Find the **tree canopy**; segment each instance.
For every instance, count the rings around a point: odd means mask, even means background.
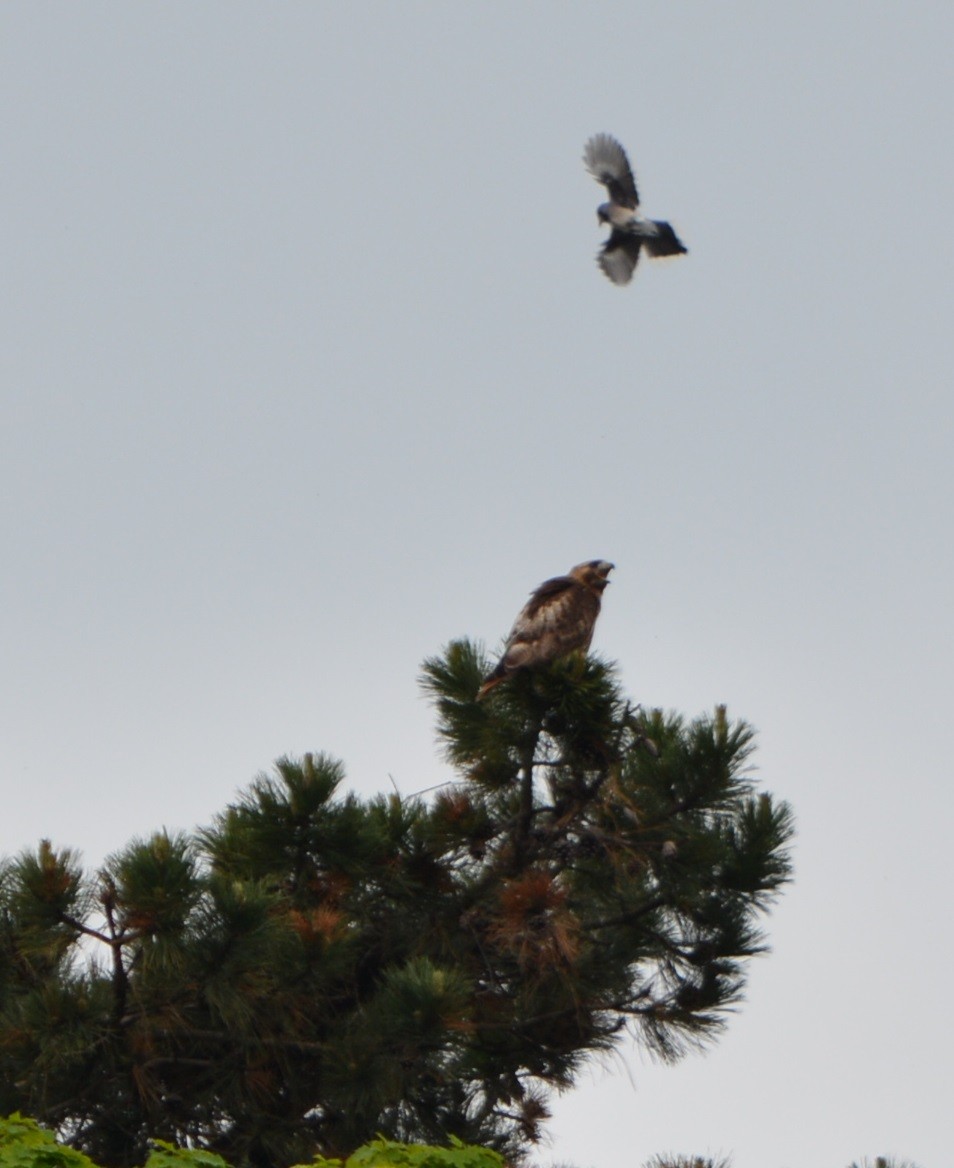
[[[477,646],[461,640],[424,664],[423,684],[437,711],[439,737],[454,773],[428,796],[359,798],[344,791],[342,764],[322,753],[277,762],[274,775],[259,777],[204,830],[133,841],[88,875],[72,851],[46,843],[4,863],[0,877],[0,1112],[28,1112],[108,1168],[144,1162],[150,1138],[208,1148],[236,1165],[285,1166],[316,1155],[344,1156],[380,1133],[393,1140],[445,1143],[452,1137],[519,1157],[542,1131],[550,1091],[571,1085],[586,1059],[615,1047],[628,1032],[663,1060],[714,1038],[744,991],[747,959],[766,949],[758,921],[789,877],[790,810],[757,788],[749,768],[753,732],[721,709],[694,720],[638,708],[625,697],[611,667],[593,658],[569,659],[513,679],[482,703],[474,698],[489,663]]]

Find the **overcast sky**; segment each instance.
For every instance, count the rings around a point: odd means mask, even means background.
[[[845,1168],[853,1158],[891,1153],[930,1168],[949,1163],[952,1018],[949,841],[952,813],[954,423],[951,217],[954,8],[948,0],[617,3],[6,3],[0,5],[0,298],[0,776],[5,787],[0,852],[11,855],[45,837],[80,849],[91,868],[134,836],[204,824],[277,756],[322,749],[342,758],[355,791],[414,793],[447,777],[417,680],[421,660],[458,635],[498,643],[532,587],[586,558],[616,562],[593,648],[616,661],[633,700],[697,716],[720,702],[758,728],[758,781],[795,807],[797,877],[768,922],[774,953],[752,964],[748,996],[718,1045],[671,1068],[654,1065],[629,1046],[560,1101],[545,1159],[608,1168],[666,1151],[731,1155],[735,1168]],[[613,287],[595,266],[601,193],[579,161],[586,138],[602,130],[628,147],[647,214],[673,222],[689,256],[640,267],[630,287]]]

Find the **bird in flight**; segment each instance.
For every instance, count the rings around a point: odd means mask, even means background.
[[[494,669],[484,680],[477,694],[479,700],[518,671],[538,667],[575,652],[587,652],[601,606],[601,596],[608,583],[608,576],[614,565],[604,560],[592,560],[577,565],[566,575],[547,580],[536,589],[517,617],[507,639],[503,655]]]
[[[607,190],[610,200],[598,207],[598,222],[611,225],[611,233],[598,256],[598,263],[608,278],[617,285],[626,285],[631,279],[643,246],[653,258],[683,254],[687,251],[668,222],[647,219],[640,212],[636,184],[625,150],[614,137],[601,133],[590,138],[585,147],[583,159],[587,169]]]

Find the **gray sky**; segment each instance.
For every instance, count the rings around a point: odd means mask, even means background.
[[[447,777],[417,680],[420,661],[460,634],[498,642],[532,586],[588,557],[617,563],[593,648],[615,660],[634,699],[696,716],[720,701],[759,729],[759,779],[797,812],[796,881],[768,921],[774,954],[752,965],[749,996],[716,1048],[666,1069],[627,1048],[559,1102],[548,1156],[600,1168],[666,1151],[731,1154],[735,1168],[843,1168],[855,1157],[889,1152],[937,1168],[950,1156],[951,917],[945,870],[952,806],[949,718],[954,702],[951,229],[954,7],[944,2],[456,4],[29,3],[0,5],[0,252],[0,520],[5,563],[0,578],[0,773],[6,792],[0,850],[10,855],[44,837],[79,848],[91,866],[136,835],[203,823],[280,754],[323,749],[343,759],[355,790],[415,792]],[[596,268],[598,188],[579,161],[585,139],[604,130],[628,147],[647,214],[672,221],[691,254],[639,269],[630,288],[614,288]]]

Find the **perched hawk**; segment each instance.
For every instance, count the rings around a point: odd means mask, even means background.
[[[598,208],[598,222],[610,224],[611,233],[598,256],[598,263],[609,279],[619,286],[631,281],[642,247],[653,257],[683,254],[687,251],[668,222],[648,220],[639,213],[639,200],[633,174],[623,147],[609,134],[597,134],[586,143],[583,159],[588,171],[608,189],[609,201]]]
[[[566,575],[548,580],[538,587],[517,617],[507,640],[504,654],[495,668],[484,681],[477,694],[478,700],[517,671],[542,665],[576,651],[586,652],[592,639],[595,623],[600,611],[602,593],[609,582],[607,578],[614,565],[604,560],[593,560],[577,565]]]

